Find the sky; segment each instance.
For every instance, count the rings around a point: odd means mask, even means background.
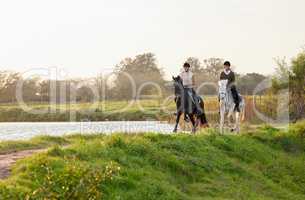
[[[305,44],[305,28],[304,24],[305,14],[305,0],[143,0],[25,0],[11,0],[9,1],[0,1],[0,70],[12,70],[23,72],[37,68],[57,67],[64,70],[71,77],[85,77],[92,76],[110,69],[124,58],[147,52],[151,52],[155,54],[158,60],[158,65],[164,68],[167,77],[179,73],[181,66],[188,56],[197,57],[202,60],[211,57],[218,57],[230,61],[235,66],[235,70],[240,73],[256,72],[266,74],[270,74],[274,72],[275,65],[274,58],[281,58],[285,57],[289,60],[297,54]]]

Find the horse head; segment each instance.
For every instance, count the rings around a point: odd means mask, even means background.
[[[179,76],[176,77],[172,76],[172,78],[174,82],[175,97],[176,96],[178,96],[182,94],[183,90],[183,83],[181,77]]]

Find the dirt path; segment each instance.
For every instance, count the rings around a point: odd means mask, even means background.
[[[35,153],[39,153],[47,150],[45,149],[35,149],[31,150],[25,150],[11,153],[5,154],[0,155],[0,180],[3,179],[7,178],[10,174],[11,170],[11,166],[18,160],[29,156]]]

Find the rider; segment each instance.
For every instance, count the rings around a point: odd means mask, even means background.
[[[185,64],[184,62],[183,69],[184,69],[180,74],[181,80],[182,78],[183,86],[185,91],[186,97],[186,99],[190,100],[195,104],[196,110],[196,114],[199,115],[203,113],[203,111],[199,104],[199,98],[196,93],[194,89],[195,83],[194,76],[190,69],[191,68],[190,64],[186,62]],[[184,106],[186,107],[191,105],[189,101],[185,101]],[[190,111],[188,111],[184,113],[189,115]],[[185,119],[188,119],[186,115],[185,114]],[[188,98],[189,97],[191,98]]]
[[[224,64],[224,71],[221,72],[220,76],[220,80],[228,80],[228,88],[229,86],[234,100],[235,106],[237,112],[240,112],[239,105],[239,97],[235,84],[235,75],[233,71],[232,71],[230,67],[231,65],[229,61],[225,61]]]

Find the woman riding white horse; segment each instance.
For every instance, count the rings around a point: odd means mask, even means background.
[[[236,89],[236,87],[234,83],[235,81],[235,76],[234,72],[230,69],[230,62],[226,61],[224,64],[224,70],[221,74],[220,76],[219,87],[219,92],[220,114],[220,132],[223,133],[224,126],[225,114],[228,113],[228,118],[230,123],[230,119],[231,115],[234,118],[235,122],[234,128],[230,130],[232,131],[236,131],[238,133],[240,130],[240,114],[242,111],[242,119],[244,116],[244,109],[245,105],[244,100],[238,93]]]

